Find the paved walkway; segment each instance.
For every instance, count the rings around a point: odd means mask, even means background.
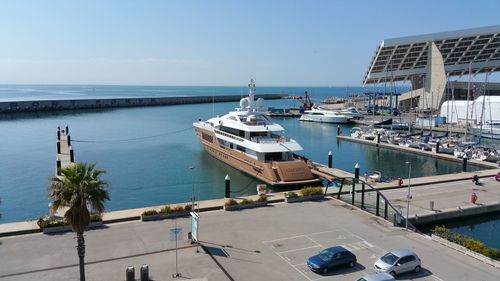
[[[500,205],[500,182],[498,182],[492,177],[480,179],[481,185],[474,185],[471,180],[466,180],[419,186],[411,189],[411,196],[409,212],[411,217],[419,216],[420,217],[428,215],[455,211],[488,206]],[[392,205],[402,210],[402,214],[406,214],[408,188],[404,187],[399,189],[383,190],[382,193],[388,198]],[[470,202],[470,197],[473,192],[477,195],[477,201],[475,205]],[[435,203],[431,211],[430,201]]]

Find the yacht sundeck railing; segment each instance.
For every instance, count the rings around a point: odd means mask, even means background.
[[[280,136],[282,137],[253,137],[252,136],[251,141],[258,143],[281,143],[290,141],[291,139],[288,137]]]
[[[336,179],[338,180],[334,181],[339,184],[339,189],[337,194],[337,198],[345,202],[384,219],[391,222],[394,226],[405,227],[406,225],[406,218],[401,214],[401,210],[394,207],[384,195],[371,185],[361,179],[357,179],[350,177]],[[419,231],[411,224],[408,220],[408,228],[414,231]]]
[[[245,121],[243,122],[245,125],[254,126],[263,126],[268,125],[271,123],[264,121]]]

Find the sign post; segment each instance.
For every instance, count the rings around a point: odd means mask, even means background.
[[[176,252],[175,250],[176,258],[176,273],[174,274],[172,274],[172,278],[182,277],[181,276],[181,275],[178,271],[178,248],[177,241],[181,239],[182,239],[182,237],[183,229],[177,227],[177,222],[176,218],[174,219],[175,223],[175,228],[171,229],[170,228],[169,234],[170,232],[170,241],[175,241],[175,246]]]
[[[199,220],[199,215],[193,211],[194,212],[190,212],[192,220],[191,226],[192,240],[194,240],[195,241],[197,245],[197,249],[196,251],[198,254],[199,250],[198,248],[199,246],[198,232]]]

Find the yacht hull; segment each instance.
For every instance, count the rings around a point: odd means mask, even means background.
[[[350,118],[345,117],[329,116],[314,116],[302,115],[300,119],[300,121],[318,122],[323,123],[343,124],[349,123],[350,122]]]
[[[216,135],[213,131],[203,128],[195,127],[196,133],[205,150],[212,156],[234,168],[235,168],[272,186],[308,186],[321,184],[321,180],[317,178],[312,174],[310,166],[305,162],[301,160],[285,161],[273,161],[264,163],[243,153],[243,152],[220,145]]]

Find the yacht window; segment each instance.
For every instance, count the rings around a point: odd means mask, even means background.
[[[282,159],[282,152],[275,152],[273,153],[266,153],[265,156],[265,161],[281,161]]]
[[[267,136],[267,132],[250,132],[250,137],[254,137],[265,136],[263,137]]]
[[[228,117],[229,120],[238,121],[236,117],[232,116]]]
[[[236,149],[240,151],[245,152],[245,147],[243,147],[238,145],[237,144]]]
[[[322,113],[312,113],[312,115],[325,115]]]

